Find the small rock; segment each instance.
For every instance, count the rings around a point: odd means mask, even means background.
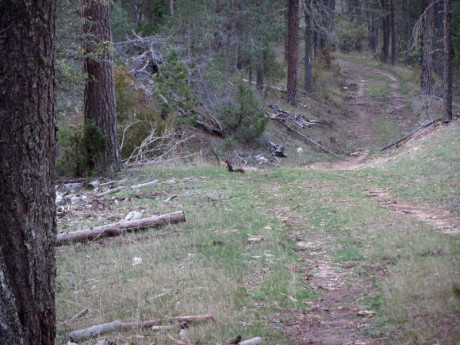
[[[65,199],[62,194],[56,194],[56,198],[55,202],[56,206],[61,206],[65,205],[66,202]]]
[[[142,217],[142,213],[137,211],[132,211],[128,213],[128,214],[124,219],[128,221],[133,220],[141,219]]]
[[[142,258],[138,257],[134,257],[132,260],[132,264],[133,266],[142,264]]]

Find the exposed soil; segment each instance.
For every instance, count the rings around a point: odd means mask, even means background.
[[[383,344],[386,340],[373,337],[367,332],[374,312],[360,309],[359,303],[367,295],[371,295],[373,290],[371,283],[358,279],[353,272],[354,262],[336,264],[330,254],[333,249],[329,244],[327,236],[323,234],[307,234],[299,232],[291,235],[298,243],[298,254],[303,263],[314,269],[304,278],[320,297],[318,301],[312,302],[310,311],[304,313],[285,311],[279,315],[280,319],[291,320],[283,325],[285,332],[296,344],[351,345],[364,345]],[[404,132],[408,132],[409,128],[404,122],[402,99],[395,92],[399,86],[399,82],[393,75],[348,61],[339,62],[342,71],[347,78],[347,84],[344,88],[347,93],[346,105],[350,120],[354,122],[354,135],[363,146],[345,159],[337,162],[321,162],[309,166],[309,168],[328,170],[349,171],[373,165],[386,159],[367,159],[374,137],[372,124],[380,113],[368,104],[372,104],[365,94],[367,81],[366,76],[379,74],[389,78],[393,92],[388,101],[379,105],[386,107],[385,112],[395,117]],[[429,223],[435,229],[446,234],[459,234],[460,218],[428,207],[410,205],[399,200],[385,190],[375,189],[363,192],[368,196],[377,198],[382,205],[393,211],[407,215]]]

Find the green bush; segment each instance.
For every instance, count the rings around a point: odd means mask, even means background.
[[[57,163],[57,174],[60,176],[68,176],[76,177],[89,176],[93,174],[97,163],[106,151],[108,146],[107,138],[100,128],[90,120],[85,126],[82,122],[76,126],[65,124],[60,125],[57,137],[58,154]]]
[[[251,89],[244,85],[242,81],[237,82],[237,88],[236,103],[224,106],[221,112],[221,120],[226,134],[232,135],[235,139],[249,143],[260,136],[265,129],[268,119],[265,115],[259,102],[253,93]]]
[[[164,119],[172,116],[172,117],[183,120],[186,117],[190,116],[194,102],[194,98],[187,82],[188,71],[186,66],[179,59],[178,52],[172,49],[166,58],[164,65],[161,66],[160,73],[154,77],[155,85],[154,96],[160,107],[161,114]]]

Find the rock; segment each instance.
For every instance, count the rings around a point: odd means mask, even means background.
[[[55,202],[56,206],[62,206],[66,204],[66,203],[65,199],[63,195],[59,193],[56,193],[56,198]]]
[[[128,213],[128,214],[124,219],[128,221],[134,220],[141,219],[143,215],[142,214],[141,212],[136,211],[132,211]]]
[[[132,260],[132,264],[133,266],[142,264],[142,258],[138,257],[134,257]]]

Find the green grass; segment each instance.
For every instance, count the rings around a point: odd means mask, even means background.
[[[390,161],[373,168],[349,172],[332,172],[294,168],[260,170],[242,175],[227,173],[222,166],[157,166],[127,171],[129,185],[158,178],[162,182],[145,190],[120,192],[116,197],[136,194],[138,198],[114,201],[109,196],[97,214],[76,212],[60,220],[59,227],[61,231],[121,219],[132,209],[142,209],[145,215],[160,214],[183,210],[187,219],[185,223],[85,244],[58,247],[57,322],[66,320],[84,308],[90,308],[88,315],[66,327],[58,326],[58,342],[64,342],[67,331],[116,320],[131,321],[168,318],[172,316],[192,314],[213,314],[215,322],[193,325],[186,333],[190,342],[201,341],[206,344],[222,343],[238,334],[246,338],[261,336],[267,344],[291,344],[275,316],[284,311],[308,312],[309,302],[318,297],[303,277],[313,270],[293,250],[295,237],[323,239],[319,245],[334,248],[330,253],[333,264],[349,267],[357,281],[371,281],[377,290],[358,303],[377,312],[374,323],[369,331],[394,343],[404,343],[414,338],[424,342],[442,339],[437,327],[460,312],[460,303],[454,286],[460,286],[460,237],[437,233],[428,225],[404,215],[394,213],[383,207],[375,200],[364,195],[366,190],[379,187],[412,204],[422,203],[459,212],[459,128],[452,126],[406,146]],[[167,332],[116,332],[109,337],[119,343],[139,344],[150,343],[171,344]],[[250,236],[260,236],[264,240],[255,244],[247,244]],[[454,343],[456,333],[452,331],[442,343]],[[132,266],[132,257],[142,257],[142,265]],[[161,183],[176,178],[178,183]],[[161,193],[157,198],[149,197],[154,192]],[[97,219],[103,214],[105,222]],[[167,202],[171,195],[178,196]]]

